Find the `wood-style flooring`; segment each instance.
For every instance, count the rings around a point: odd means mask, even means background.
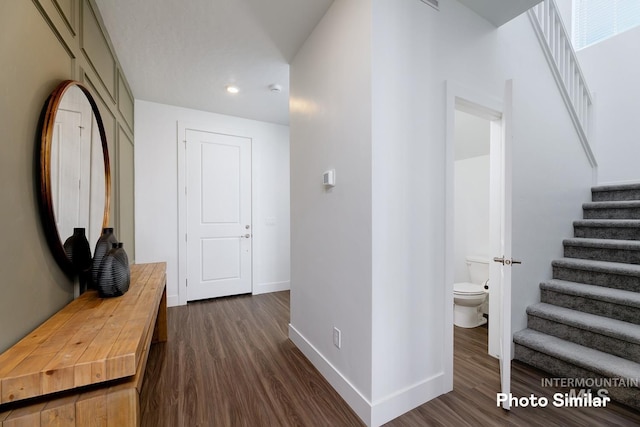
[[[362,422],[288,338],[289,306],[289,292],[279,292],[265,295],[228,297],[168,309],[169,342],[152,345],[141,395],[142,426],[158,427],[233,426],[261,427],[310,426],[363,426]],[[496,393],[499,388],[498,362],[487,354],[487,328],[455,329],[454,391],[435,399],[386,424],[392,427],[433,426],[640,426],[640,413],[626,407],[612,403],[606,408],[540,408],[515,408],[508,413],[495,405]],[[555,392],[564,390],[541,387],[541,379],[546,374],[514,361],[512,372],[512,392],[518,396],[537,395],[551,397]]]

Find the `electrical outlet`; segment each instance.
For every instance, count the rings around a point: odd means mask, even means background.
[[[339,350],[341,347],[341,332],[338,328],[334,327],[333,330],[333,343]]]

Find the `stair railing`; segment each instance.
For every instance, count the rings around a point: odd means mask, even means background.
[[[596,167],[597,163],[589,142],[588,134],[592,115],[593,100],[565,27],[560,16],[555,0],[545,0],[528,11],[529,17],[566,105],[579,137],[580,141],[592,167]]]

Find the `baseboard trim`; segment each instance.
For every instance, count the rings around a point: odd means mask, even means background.
[[[290,290],[290,281],[284,281],[282,282],[278,282],[264,283],[258,284],[254,286],[253,295],[257,295],[267,293],[283,291]]]
[[[289,324],[289,337],[294,343],[319,371],[330,384],[362,420],[368,426],[376,427],[388,422],[446,392],[444,371],[399,391],[375,402],[373,404],[358,390],[291,324]]]
[[[362,395],[314,346],[296,329],[293,325],[289,324],[289,337],[292,341],[320,372],[323,376],[363,421],[366,425],[371,426],[371,405],[367,398]]]
[[[177,295],[168,295],[167,298],[167,306],[170,307],[177,306],[181,305],[180,302],[179,296]]]
[[[379,426],[384,424],[444,393],[445,387],[445,377],[444,372],[442,372],[399,391],[385,398],[374,402],[371,409],[371,426]]]

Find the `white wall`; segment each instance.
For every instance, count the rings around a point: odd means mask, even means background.
[[[370,0],[336,0],[293,60],[290,68],[291,116],[291,310],[290,337],[360,415],[365,420],[371,393],[371,116]],[[336,186],[327,192],[322,185],[322,172],[329,169],[336,170]],[[342,349],[335,348],[332,341],[334,326],[342,331]]]
[[[640,42],[640,26],[612,37],[583,49],[578,52],[579,61],[590,90],[595,93],[595,153],[598,163],[598,180],[600,184],[640,181],[640,169],[637,164],[640,157],[640,120],[638,120],[640,109],[640,85],[637,80],[640,75],[640,57],[637,53]]]
[[[640,74],[640,58],[634,53],[640,43],[640,28],[635,28],[628,31],[606,39],[583,49],[577,52],[579,62],[589,88],[595,96],[594,111],[594,123],[590,135],[590,142],[598,163],[598,184],[608,184],[640,181],[640,172],[634,159],[640,158],[640,147],[638,143],[640,132],[640,123],[637,119],[637,113],[640,109],[640,86],[637,81]],[[572,0],[556,0],[564,22],[570,32],[572,25]]]
[[[252,184],[253,292],[257,293],[288,289],[290,280],[290,259],[289,158],[289,140],[288,127],[279,125],[138,100],[135,103],[136,125],[135,129],[136,233],[136,263],[167,261],[167,292],[169,305],[177,305],[179,301],[178,270],[178,212],[177,125],[178,121],[212,130],[250,137],[252,141]]]
[[[454,283],[470,281],[466,260],[467,255],[478,255],[489,256],[489,252],[489,154],[455,161],[455,186],[454,251]]]
[[[401,279],[393,283],[389,275],[389,292],[399,299],[397,282],[409,282],[404,300],[387,319],[405,318],[409,305],[421,300],[423,312],[430,314],[415,318],[411,325],[425,325],[424,330],[412,339],[430,342],[422,357],[431,364],[421,375],[406,369],[404,384],[387,389],[386,394],[408,386],[418,378],[428,378],[447,368],[445,363],[438,365],[436,349],[442,348],[448,329],[442,330],[438,319],[445,318],[444,273],[444,206],[446,166],[445,151],[446,118],[445,81],[495,99],[503,99],[505,81],[512,78],[514,83],[512,135],[513,199],[513,256],[524,263],[513,270],[513,331],[526,327],[525,307],[539,299],[538,283],[551,275],[550,261],[561,256],[561,238],[572,236],[572,221],[581,217],[581,203],[588,199],[592,173],[527,16],[523,15],[497,29],[455,1],[441,2],[440,13],[411,1],[390,2],[379,0],[373,12],[381,24],[374,26],[374,92],[375,108],[381,109],[376,123],[395,121],[398,129],[384,136],[394,147],[406,145],[411,147],[404,159],[398,159],[395,174],[401,177],[393,194],[400,194],[408,189],[411,201],[394,198],[377,205],[374,182],[374,234],[376,230],[376,207],[382,212],[389,205],[394,215],[389,224],[405,224],[406,228],[390,230],[388,238],[401,243],[404,251],[394,250],[382,264],[386,267],[394,263],[406,263]],[[381,339],[390,331],[382,325],[373,329],[374,341],[381,331]],[[401,76],[397,83],[390,86],[388,76]],[[380,298],[381,311],[390,306],[385,298]],[[374,380],[386,369],[403,369],[386,367],[374,372]],[[380,175],[380,183],[393,178]],[[388,160],[396,161],[397,157],[382,156]],[[374,141],[374,164],[377,159]],[[381,134],[374,131],[374,140]],[[406,362],[395,365],[406,367]],[[426,295],[423,286],[430,290]]]
[[[292,336],[304,335],[305,340],[294,340],[369,425],[379,425],[452,388],[452,284],[445,280],[446,181],[451,165],[447,165],[447,105],[446,81],[501,101],[507,78],[514,81],[513,110],[513,254],[524,263],[513,270],[514,331],[526,325],[525,306],[538,300],[538,283],[551,275],[550,261],[561,255],[561,238],[571,236],[573,220],[579,218],[582,202],[588,198],[592,172],[526,14],[498,29],[455,1],[440,1],[440,12],[415,0],[337,0],[296,57],[291,68],[292,111],[291,120],[292,166]],[[339,184],[333,193],[324,193],[319,185],[322,170],[335,165]],[[331,326],[343,326],[343,350],[331,348]]]

